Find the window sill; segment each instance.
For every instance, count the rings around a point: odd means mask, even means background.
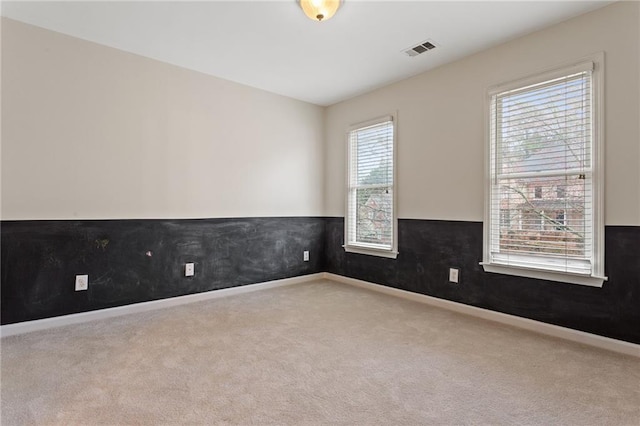
[[[588,275],[576,274],[555,271],[551,271],[534,269],[486,263],[481,263],[485,272],[496,273],[508,275],[525,277],[566,283],[582,285],[594,287],[602,287],[607,278]]]
[[[346,252],[375,256],[387,258],[396,259],[399,251],[393,250],[381,249],[348,245],[342,245]]]

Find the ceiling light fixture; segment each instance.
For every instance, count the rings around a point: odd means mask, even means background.
[[[341,4],[342,0],[299,0],[299,3],[306,16],[315,21],[321,21],[330,19],[337,11]]]

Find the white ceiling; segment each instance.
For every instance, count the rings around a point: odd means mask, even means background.
[[[422,1],[368,1],[346,0],[336,16],[322,23],[313,22],[305,16],[295,0],[280,1],[120,2],[2,2],[2,15],[17,20],[155,59],[319,105],[329,105],[430,69],[605,5],[612,1],[507,1],[498,2]],[[430,38],[438,45],[436,49],[416,57],[408,57],[402,51]]]

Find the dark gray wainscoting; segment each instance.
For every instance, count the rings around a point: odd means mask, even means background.
[[[327,218],[325,239],[326,271],[337,274],[453,301],[640,344],[640,227],[608,226],[605,231],[606,273],[609,278],[602,288],[597,288],[488,273],[484,272],[479,264],[482,258],[482,223],[426,220],[399,220],[399,255],[395,260],[344,252],[342,248],[344,231],[344,218]],[[448,271],[450,267],[460,268],[460,284],[448,283]]]
[[[287,217],[283,218],[253,218],[174,220],[3,221],[1,231],[1,323],[7,324],[105,308],[315,273],[324,271],[324,218]],[[74,288],[75,274],[89,274],[89,290],[76,292]],[[184,277],[185,262],[195,262],[195,277]],[[310,262],[303,262],[303,250],[310,250]]]

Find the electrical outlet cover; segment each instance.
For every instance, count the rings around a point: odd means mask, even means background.
[[[185,266],[185,276],[189,277],[194,276],[195,270],[195,264],[193,263],[186,263]]]
[[[450,268],[449,273],[449,281],[453,283],[458,283],[459,281],[459,270],[454,268]]]
[[[75,282],[75,291],[83,291],[88,289],[88,275],[76,275]]]

